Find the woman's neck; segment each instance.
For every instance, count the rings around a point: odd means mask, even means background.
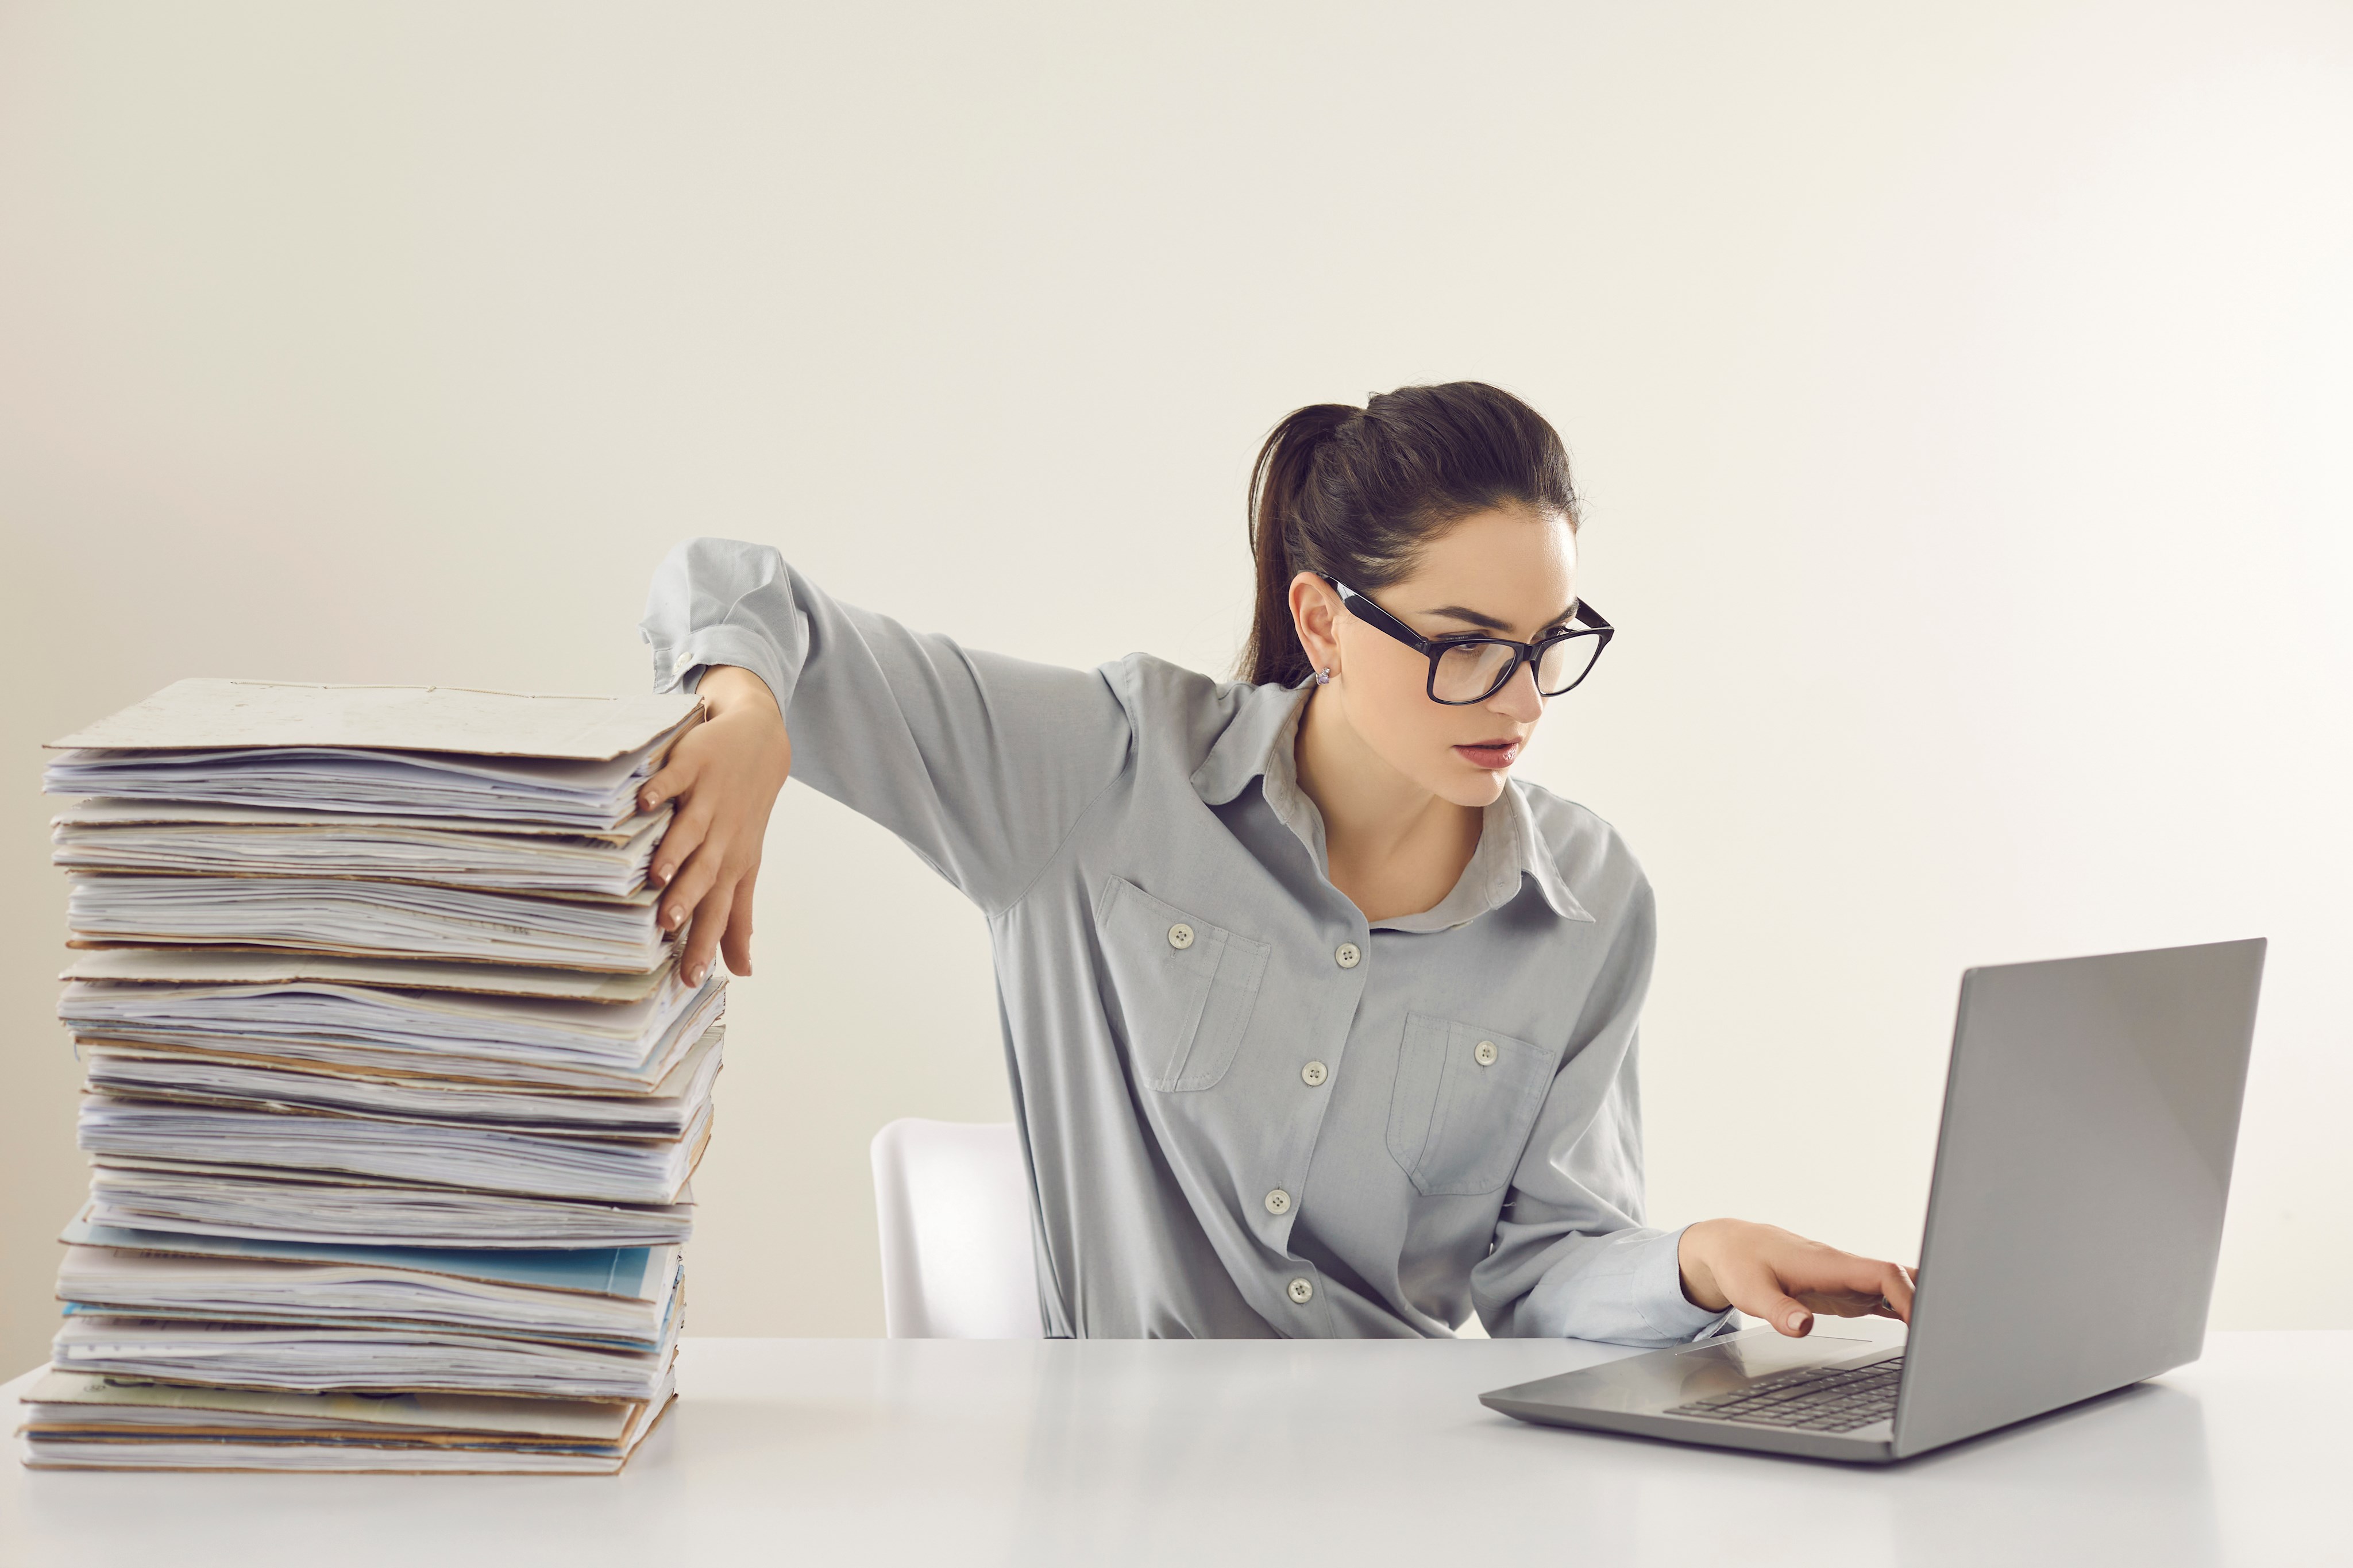
[[[1455,885],[1478,845],[1484,813],[1445,799],[1396,771],[1366,744],[1326,688],[1315,688],[1299,726],[1293,752],[1298,786],[1316,805],[1323,817],[1329,879],[1373,921],[1420,912],[1438,904]]]

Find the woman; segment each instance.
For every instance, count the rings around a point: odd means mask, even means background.
[[[710,711],[644,790],[644,805],[679,805],[653,870],[691,981],[714,959],[749,973],[752,897],[767,816],[788,773],[892,829],[988,915],[1019,1128],[1034,1181],[1040,1309],[1049,1336],[1447,1336],[1475,1310],[1490,1333],[1663,1344],[1713,1333],[1736,1306],[1796,1336],[1820,1312],[1909,1314],[1908,1273],[1763,1226],[1718,1218],[1669,1232],[1643,1226],[1635,1038],[1655,940],[1651,889],[1608,823],[1509,772],[1547,705],[1582,679],[1611,633],[1576,593],[1577,504],[1559,437],[1530,407],[1489,385],[1460,382],[1297,410],[1264,443],[1250,484],[1258,602],[1241,682],[1220,683],[1142,653],[1083,672],[978,653],[834,601],[765,547],[702,539],[678,548],[657,574],[644,627],[663,688],[693,685]]]

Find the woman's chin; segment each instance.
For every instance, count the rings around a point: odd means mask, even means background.
[[[1433,784],[1434,793],[1457,805],[1469,808],[1482,809],[1500,797],[1509,778],[1509,770],[1475,767],[1451,756],[1445,777]]]

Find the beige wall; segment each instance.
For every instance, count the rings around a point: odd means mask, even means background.
[[[2342,5],[1750,5],[1684,6],[21,5],[0,6],[0,646],[11,683],[0,721],[0,1374],[42,1353],[56,1228],[77,1203],[72,1061],[50,1017],[64,888],[47,867],[37,742],[193,673],[625,691],[648,679],[633,627],[651,565],[681,535],[712,531],[771,540],[840,595],[1010,653],[1089,665],[1138,647],[1222,669],[1247,610],[1240,494],[1256,438],[1290,405],[1419,379],[1484,376],[1526,394],[1565,430],[1590,501],[1587,589],[1625,630],[1598,681],[1558,708],[1525,768],[1624,828],[1661,889],[1664,943],[1646,1042],[1653,1210],[1666,1221],[1735,1211],[1905,1256],[1915,1246],[1957,973],[1966,963],[2262,932],[2275,940],[2217,1310],[2226,1326],[2353,1324],[2348,1162],[2348,709],[2353,379],[2353,26]],[[772,836],[754,979],[741,985],[694,1261],[694,1326],[726,1334],[880,1331],[865,1140],[893,1115],[997,1119],[1007,1106],[982,921],[879,829],[795,787]]]

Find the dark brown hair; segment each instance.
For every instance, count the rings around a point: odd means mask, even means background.
[[[1411,574],[1423,549],[1464,516],[1514,503],[1577,521],[1577,504],[1564,445],[1551,426],[1523,401],[1485,383],[1456,382],[1371,395],[1365,408],[1320,403],[1297,409],[1276,425],[1257,456],[1249,493],[1250,536],[1257,570],[1253,626],[1238,672],[1252,683],[1296,684],[1311,671],[1288,604],[1292,580],[1300,570],[1332,575],[1369,595]]]

